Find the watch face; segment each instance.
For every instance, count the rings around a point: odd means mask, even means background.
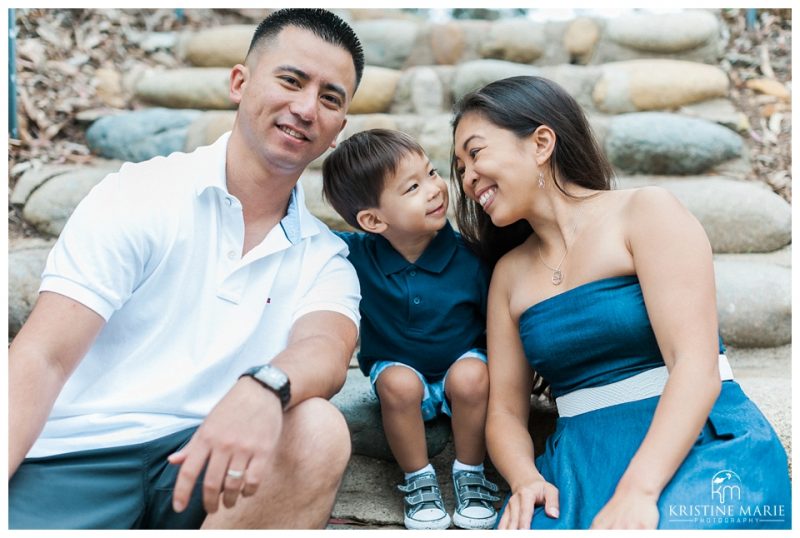
[[[255,377],[276,390],[285,385],[288,380],[284,374],[278,370],[269,366],[265,366],[258,371],[255,375]]]

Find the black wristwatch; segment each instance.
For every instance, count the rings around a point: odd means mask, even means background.
[[[274,392],[279,398],[283,409],[285,410],[291,398],[289,378],[284,371],[272,365],[266,364],[267,365],[255,366],[250,368],[243,373],[240,377],[250,376],[266,388]]]

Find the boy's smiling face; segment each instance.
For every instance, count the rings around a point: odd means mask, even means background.
[[[394,174],[390,174],[385,180],[383,192],[380,197],[379,207],[375,211],[386,227],[381,233],[393,235],[411,236],[416,235],[433,237],[445,224],[449,200],[447,184],[437,172],[426,155],[410,152],[399,161]]]

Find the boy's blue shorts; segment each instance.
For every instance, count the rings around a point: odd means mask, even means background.
[[[431,381],[414,368],[404,363],[393,361],[377,361],[370,369],[370,377],[373,393],[379,398],[375,385],[378,378],[385,369],[392,366],[403,366],[413,371],[423,384],[423,399],[421,405],[422,417],[424,421],[428,421],[443,413],[449,416],[453,416],[446,397],[445,390],[446,379],[450,369],[441,380]],[[476,358],[487,364],[486,350],[474,348],[461,355],[453,364],[465,358]]]

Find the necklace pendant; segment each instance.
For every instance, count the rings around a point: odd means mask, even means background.
[[[563,279],[563,275],[561,271],[560,270],[556,270],[555,272],[554,270],[552,277],[552,281],[553,285],[560,285]]]

